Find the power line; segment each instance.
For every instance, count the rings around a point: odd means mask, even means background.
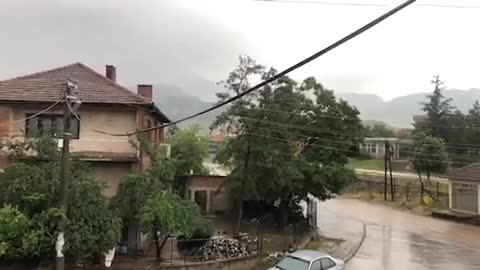
[[[311,138],[317,141],[322,141],[335,144],[344,145],[351,147],[352,146],[356,146],[356,144],[348,143],[346,144],[345,140],[321,138]],[[479,160],[474,157],[463,154],[464,155],[458,154],[460,155],[454,155],[456,158],[461,159],[465,161],[470,161],[474,162]],[[274,133],[278,133],[280,131],[278,130],[261,127],[257,127],[257,129],[259,129]],[[424,155],[428,155],[421,152],[403,150],[402,153],[417,154]],[[312,136],[301,135],[300,134],[299,139],[310,139],[311,137]],[[432,156],[443,157],[443,155],[439,154],[428,154]],[[319,145],[314,143],[312,144],[309,145]],[[291,142],[295,142],[296,141],[290,140]],[[249,132],[248,131],[247,135],[251,133]],[[299,142],[301,141],[297,141],[297,143]],[[341,148],[336,147],[339,149]],[[422,160],[424,159],[419,159]]]
[[[341,6],[362,7],[392,7],[388,4],[374,3],[365,3],[343,2],[320,1],[308,0],[251,0],[258,2],[284,3],[297,4],[313,4],[317,5],[336,6]],[[424,3],[426,4],[419,3],[414,6],[421,7],[447,8],[466,9],[479,9],[480,7],[479,5],[460,5],[442,4]]]
[[[99,130],[95,132],[113,136],[131,136],[136,134],[143,133],[158,129],[164,128],[168,126],[180,123],[207,113],[217,109],[237,100],[263,87],[276,80],[301,67],[352,39],[368,30],[416,1],[417,0],[409,0],[407,1],[384,14],[360,28],[348,35],[318,52],[279,73],[267,79],[245,91],[235,96],[217,104],[207,109],[194,114],[169,123],[133,132],[125,133],[111,133]]]
[[[49,111],[55,107],[57,105],[63,101],[61,100],[57,100],[57,101],[47,107],[39,112],[36,113],[27,117],[9,122],[1,123],[0,126],[9,125],[17,123],[23,122],[41,115]]]
[[[450,147],[448,148],[469,149],[476,149],[480,148],[480,144],[470,144],[460,143],[448,142],[450,143],[445,142],[445,145]],[[275,110],[264,108],[254,108],[254,110],[265,111],[267,111],[277,113],[281,113],[285,114],[302,116],[304,113],[308,113],[308,111],[298,113],[294,112],[287,111]],[[435,125],[429,124],[429,126],[435,127],[450,128],[467,129],[480,130],[480,127],[472,127],[464,126],[466,127],[457,126]],[[315,117],[322,118],[339,119],[343,120],[343,117],[341,117],[330,115],[315,115]],[[247,118],[249,117],[239,116],[241,115],[236,115],[236,116],[249,119]],[[469,147],[456,147],[458,146],[471,146]],[[252,119],[257,119],[255,118],[249,118]],[[266,120],[261,120],[264,121],[268,121]],[[364,126],[363,123],[362,126]]]
[[[247,117],[245,116],[235,115],[233,116],[239,117],[244,120],[253,122],[254,121],[262,122],[280,126],[290,127],[292,128],[301,130],[314,132],[322,134],[341,135],[343,135],[343,131],[337,130],[339,131],[335,131],[329,128],[330,129],[321,129],[303,126],[296,125],[283,122],[278,122],[262,119]],[[480,149],[480,145],[472,144],[469,145],[473,147],[463,147],[459,146],[462,144],[449,144],[445,143],[446,147],[448,148],[455,149],[474,150],[478,150],[479,147]],[[425,144],[430,145],[429,143],[425,143]]]
[[[363,3],[343,2],[319,1],[309,0],[297,0],[299,1],[293,0],[254,0],[252,1],[261,2],[281,2],[288,3],[309,4],[327,5],[334,6],[347,6],[368,7],[380,7],[391,6],[386,4],[368,3]]]
[[[247,136],[252,136],[264,138],[279,141],[283,141],[291,143],[299,143],[297,142],[292,140],[277,138],[279,137],[268,136],[263,134],[251,133],[250,132],[245,134]],[[320,145],[316,144],[312,144],[311,146],[315,148],[329,149],[347,153],[358,154],[358,152],[347,149],[338,148],[338,147]],[[428,159],[420,158],[416,160],[427,161],[432,161],[440,163],[450,164],[451,162],[447,160],[448,161],[442,161],[434,159]],[[472,164],[471,162],[455,162],[453,163],[467,165]]]

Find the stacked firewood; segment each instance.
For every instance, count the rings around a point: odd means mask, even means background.
[[[250,249],[246,243],[246,242],[231,238],[216,238],[218,239],[213,239],[200,248],[196,253],[200,260],[203,261],[232,258],[241,257],[247,256],[255,254],[255,251]]]

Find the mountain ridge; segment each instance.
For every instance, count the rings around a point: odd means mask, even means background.
[[[427,101],[428,92],[422,93],[415,93],[394,98],[390,100],[384,100],[378,95],[374,94],[352,93],[335,93],[335,96],[346,101],[357,108],[360,112],[360,118],[365,121],[371,120],[384,122],[390,126],[401,128],[411,128],[413,115],[418,114],[422,114],[421,107],[421,102]],[[166,115],[172,120],[176,120],[190,115],[206,109],[214,105],[214,102],[204,100],[196,95],[191,94],[182,86],[171,83],[159,83],[154,85],[153,94],[153,100]],[[480,100],[480,89],[474,88],[465,90],[457,89],[447,89],[442,92],[448,98],[452,98],[452,105],[456,107],[461,111],[465,113],[471,108],[475,100]],[[197,124],[206,131],[208,130],[210,125],[222,109],[213,111],[201,116],[183,123],[179,126],[187,126],[193,124]],[[210,86],[215,83],[205,81],[202,86],[205,88]],[[194,90],[197,93],[205,93],[205,89]]]

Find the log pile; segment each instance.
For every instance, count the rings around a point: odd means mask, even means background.
[[[199,260],[204,261],[233,258],[249,256],[255,254],[257,251],[250,249],[246,242],[231,238],[219,238],[217,239],[213,239],[207,243],[198,250],[195,255],[198,256]]]

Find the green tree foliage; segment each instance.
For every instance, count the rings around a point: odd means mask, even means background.
[[[469,111],[465,118],[465,122],[466,138],[465,142],[471,146],[467,154],[471,157],[477,160],[480,153],[480,104],[477,99]]]
[[[200,128],[196,125],[186,128],[175,130],[172,135],[167,136],[167,143],[171,143],[171,158],[176,161],[176,169],[175,174],[178,176],[188,175],[192,173],[195,174],[205,174],[209,171],[204,167],[203,162],[208,156],[208,141],[206,137],[200,134]]]
[[[434,90],[432,94],[427,95],[428,102],[422,102],[422,110],[427,114],[428,118],[428,122],[417,128],[422,128],[425,132],[435,137],[445,138],[446,134],[445,125],[448,125],[448,118],[452,113],[455,108],[451,104],[452,99],[448,98],[445,98],[442,92],[444,89],[444,82],[439,79],[441,78],[437,75],[435,75],[431,82],[434,86]]]
[[[30,249],[36,246],[35,243],[31,244],[32,237],[36,232],[31,230],[30,219],[16,208],[7,205],[0,209],[0,260],[10,260],[21,259],[28,256],[29,254],[35,252]]]
[[[355,154],[362,137],[362,127],[358,116],[359,112],[344,101],[336,99],[332,91],[326,89],[313,78],[308,78],[299,84],[286,76],[236,101],[216,119],[211,128],[226,127],[237,132],[237,136],[229,140],[217,157],[218,161],[232,168],[231,179],[232,187],[235,191],[238,214],[236,233],[239,230],[243,201],[249,199],[261,200],[278,206],[282,214],[279,222],[282,226],[286,221],[286,212],[310,193],[322,199],[327,199],[340,191],[353,177],[353,173],[344,167],[349,154]],[[226,92],[218,93],[219,100],[223,101],[249,88],[252,80],[260,78],[264,79],[274,75],[277,71],[260,66],[252,59],[246,56],[241,56],[239,65],[223,83]]]
[[[172,236],[178,236],[191,237],[196,231],[205,230],[206,222],[199,212],[198,207],[191,202],[182,199],[177,195],[164,191],[151,195],[145,204],[141,209],[140,222],[143,232],[147,233],[151,238],[155,240],[156,246],[156,258],[161,259],[161,251],[168,238]],[[159,241],[163,236],[163,242]]]
[[[143,174],[131,174],[121,179],[118,191],[113,200],[113,205],[119,215],[126,223],[140,225],[143,232],[147,233],[156,243],[157,258],[160,258],[162,248],[166,241],[171,236],[181,236],[189,237],[195,232],[202,232],[210,238],[212,232],[210,225],[203,217],[198,214],[198,210],[188,201],[180,199],[178,195],[172,192],[174,184],[175,173],[177,169],[178,160],[166,158],[159,147],[147,141],[140,138],[137,145],[139,149],[147,153],[152,159],[151,168]],[[163,242],[160,241],[163,236]],[[176,134],[183,132],[179,131]]]
[[[87,166],[81,162],[73,162],[71,170],[72,176],[68,211],[66,215],[56,208],[58,202],[59,166],[58,159],[54,158],[55,149],[49,149],[54,152],[48,156],[53,158],[42,162],[28,163],[16,162],[7,168],[4,173],[0,175],[0,205],[10,205],[24,216],[28,224],[28,228],[25,232],[25,237],[16,239],[22,246],[21,258],[8,256],[4,259],[23,259],[36,260],[50,258],[54,255],[54,245],[56,237],[56,223],[61,218],[67,218],[67,228],[65,249],[67,257],[74,260],[87,259],[95,255],[106,251],[116,245],[120,237],[120,230],[121,226],[119,218],[109,209],[107,202],[102,195],[103,185],[94,179],[93,175]],[[5,254],[11,254],[12,250],[7,250]]]
[[[414,138],[413,153],[410,162],[414,170],[418,173],[420,180],[422,180],[421,175],[422,173],[426,173],[427,179],[431,179],[430,178],[431,173],[444,173],[448,167],[448,156],[445,145],[442,139],[434,137],[430,135],[426,135],[423,133],[417,133]]]
[[[90,257],[101,252],[107,251],[116,245],[120,239],[121,229],[121,219],[111,210],[102,194],[104,187],[101,183],[95,180],[92,173],[88,169],[84,163],[77,163],[72,174],[73,179],[76,179],[71,187],[71,193],[69,202],[67,230],[66,234],[67,238],[67,252],[71,257],[81,259]]]
[[[389,128],[385,123],[372,123],[374,124],[364,125],[364,131],[363,136],[365,137],[386,138],[394,137],[395,135],[393,129]]]
[[[145,205],[146,201],[150,195],[162,192],[166,190],[171,190],[174,179],[174,173],[175,169],[174,165],[174,161],[167,159],[161,159],[152,163],[152,167],[143,174],[131,174],[126,176],[121,179],[117,193],[113,200],[112,204],[117,211],[119,215],[125,222],[129,223],[138,224],[140,219],[140,209]]]
[[[452,99],[445,98],[442,93],[444,83],[440,80],[439,76],[435,76],[431,83],[435,86],[432,94],[427,96],[428,102],[422,103],[422,109],[428,116],[428,121],[415,126],[415,132],[421,132],[441,139],[445,142],[447,151],[453,166],[462,166],[479,160],[478,155],[480,151],[480,140],[478,135],[480,135],[480,104],[476,101],[466,115],[451,105]]]

